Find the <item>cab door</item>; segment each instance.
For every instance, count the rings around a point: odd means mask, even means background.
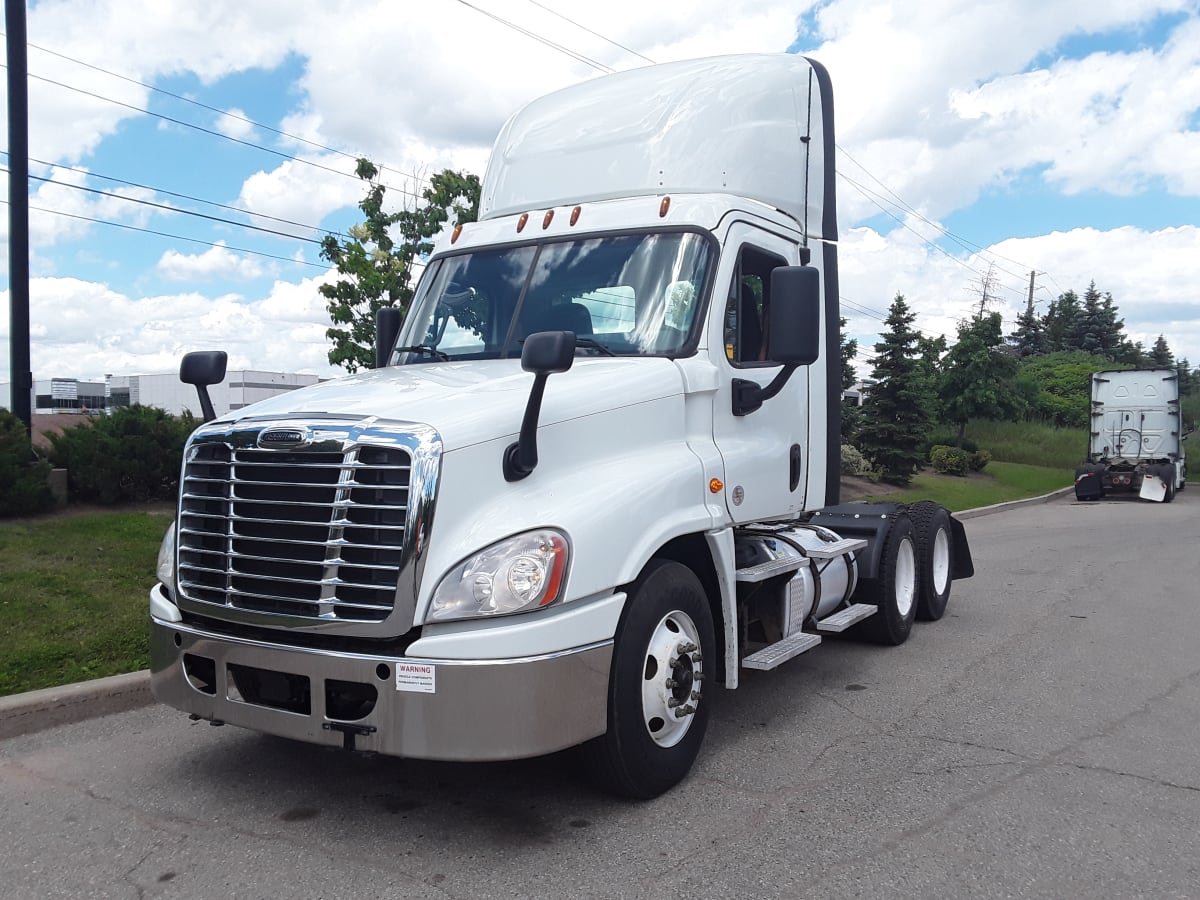
[[[798,366],[781,392],[753,412],[736,416],[733,409],[734,380],[745,379],[766,387],[783,367],[769,360],[767,352],[767,313],[771,300],[771,271],[778,266],[798,265],[799,254],[796,242],[742,222],[730,226],[710,310],[709,351],[720,375],[714,399],[713,422],[714,440],[724,465],[725,500],[734,524],[794,516],[804,510],[809,455],[808,416],[809,371]]]

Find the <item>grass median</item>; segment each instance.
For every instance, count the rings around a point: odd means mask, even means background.
[[[0,522],[0,696],[144,669],[149,664],[148,593],[154,582],[157,548],[172,516],[166,511],[73,512],[36,519]]]
[[[1037,466],[1020,463],[992,461],[983,473],[974,473],[968,476],[951,476],[928,471],[917,474],[908,488],[870,496],[865,499],[911,502],[924,499],[937,501],[952,511],[959,511],[1042,495],[1072,485],[1074,478],[1072,469]]]

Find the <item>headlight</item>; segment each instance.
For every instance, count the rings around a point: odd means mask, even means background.
[[[175,522],[172,522],[166,532],[160,546],[157,559],[157,576],[159,580],[166,588],[170,597],[174,599],[175,592],[174,565],[176,542],[176,529]]]
[[[556,531],[543,529],[518,535],[500,542],[469,558],[446,575],[434,592],[429,619],[433,621],[509,614],[544,607],[559,598],[564,584],[570,549],[565,536]]]

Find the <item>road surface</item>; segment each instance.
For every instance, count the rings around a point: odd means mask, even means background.
[[[574,777],[570,755],[510,764],[449,765],[356,755],[189,721],[183,714],[155,706],[0,742],[0,897],[821,897],[1197,897],[1200,886],[1200,487],[1166,505],[1117,500],[1082,505],[1069,498],[967,521],[978,576],[956,584],[945,620],[918,624],[906,645],[888,649],[834,640],[770,673],[747,672],[742,689],[717,695],[708,741],[692,777],[654,803],[634,804],[600,796]]]

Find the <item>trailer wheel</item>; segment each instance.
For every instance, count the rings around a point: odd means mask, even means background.
[[[952,575],[953,541],[949,513],[944,507],[931,501],[921,501],[908,507],[909,516],[912,522],[917,554],[918,586],[916,618],[926,621],[936,621],[943,617],[951,593]]]
[[[885,645],[899,645],[908,639],[916,613],[919,576],[917,550],[913,533],[913,524],[907,515],[900,515],[895,518],[882,549],[878,577],[866,585],[864,601],[879,606],[878,612],[862,622],[863,633],[872,640]]]
[[[651,561],[630,590],[616,634],[608,691],[608,731],[584,745],[584,756],[591,772],[604,789],[633,799],[648,799],[663,793],[685,777],[696,759],[707,728],[709,700],[704,685],[709,676],[705,663],[715,658],[713,624],[707,597],[696,575],[681,563],[657,559]]]

